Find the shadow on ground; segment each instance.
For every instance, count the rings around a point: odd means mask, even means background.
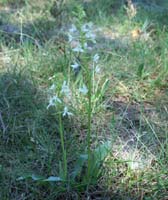
[[[46,127],[46,131],[47,130],[49,134],[51,125],[45,118],[47,115],[46,102],[46,98],[45,94],[41,91],[39,89],[31,79],[27,75],[22,72],[12,72],[0,73],[0,117],[1,143],[12,144],[16,145],[20,143],[20,145],[29,143],[31,138],[33,135],[33,131],[36,132],[36,128],[40,130],[40,126]]]
[[[10,71],[0,73],[0,179],[1,177],[0,186],[1,187],[0,194],[0,199],[19,199],[23,197],[30,199],[34,197],[34,192],[31,183],[27,189],[26,182],[21,183],[16,180],[18,177],[27,174],[51,175],[55,169],[55,159],[60,153],[60,144],[59,137],[57,133],[57,120],[55,116],[51,115],[47,109],[46,94],[42,92],[31,78],[26,72],[12,70]],[[28,188],[30,194],[25,193]]]

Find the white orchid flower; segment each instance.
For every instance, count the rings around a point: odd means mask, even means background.
[[[64,81],[62,86],[61,93],[64,93],[69,99],[70,97],[70,91],[69,86],[68,86],[66,81]]]
[[[72,42],[74,39],[74,37],[70,34],[68,32],[68,42]]]
[[[98,63],[99,59],[100,58],[98,54],[95,54],[93,58],[93,62]]]
[[[81,29],[83,32],[87,32],[90,31],[91,27],[92,29],[93,23],[91,22],[84,24]]]
[[[84,52],[84,51],[80,43],[76,46],[76,47],[72,49],[72,51],[77,52],[82,52],[80,53]]]
[[[73,113],[72,113],[68,111],[68,107],[66,106],[65,106],[63,111],[63,115],[62,113],[63,117],[68,116],[73,116]]]
[[[55,90],[56,87],[55,84],[54,85],[53,83],[49,89],[51,90]]]
[[[79,92],[80,92],[85,95],[88,93],[88,89],[87,89],[86,85],[83,85],[80,89],[79,87]]]
[[[49,103],[47,107],[48,110],[49,108],[49,107],[57,105],[56,104],[56,102],[61,103],[63,102],[55,95],[56,96],[51,97],[49,101]]]
[[[75,25],[73,24],[72,24],[70,29],[69,30],[70,33],[73,33],[78,31]]]
[[[95,34],[91,32],[87,32],[85,35],[87,39],[95,40],[96,36]]]
[[[80,66],[76,61],[75,63],[70,66],[73,68],[73,70],[77,70]]]
[[[95,69],[96,74],[97,73],[100,73],[100,67],[97,65]]]

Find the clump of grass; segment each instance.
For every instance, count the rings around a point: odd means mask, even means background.
[[[119,34],[113,40],[124,38],[127,42],[125,46],[119,45],[115,47],[113,42],[106,44],[106,37],[104,47],[97,50],[99,40],[93,31],[94,25],[86,20],[90,18],[78,2],[74,7],[70,17],[73,22],[67,29],[66,37],[62,40],[55,42],[54,37],[41,34],[40,29],[44,33],[48,33],[46,29],[55,29],[54,20],[49,13],[53,2],[48,2],[45,14],[40,17],[38,7],[34,2],[28,2],[21,12],[25,15],[22,23],[26,23],[26,16],[34,17],[31,28],[34,40],[38,39],[39,46],[29,41],[16,44],[16,40],[8,46],[1,37],[1,50],[0,57],[1,61],[0,98],[0,135],[1,139],[0,170],[1,185],[0,199],[54,199],[97,198],[136,199],[164,199],[167,195],[167,104],[167,95],[166,91],[167,81],[167,46],[165,42],[167,38],[167,33],[156,26],[157,31],[155,37],[150,36],[146,41],[142,37],[132,40],[128,32],[137,27],[142,29],[146,19],[136,17],[130,20],[123,11],[112,19],[113,15],[109,16],[107,23],[103,24],[105,18],[100,18],[110,12],[113,2],[104,3],[96,1],[96,9],[102,6],[98,17],[92,18],[99,25],[108,25],[117,27]],[[35,10],[37,15],[29,13]],[[47,17],[44,21],[45,16],[49,17],[49,24]],[[11,66],[16,66],[14,71]]]
[[[37,104],[36,103],[36,95],[37,91],[36,89],[28,78],[20,73],[14,72],[7,72],[2,75],[1,76],[0,88],[1,92],[1,113],[3,120],[3,135],[1,135],[1,140],[7,142],[11,142],[15,144],[18,142],[19,143],[23,140],[27,140],[29,136],[25,134],[23,134],[27,125],[26,124],[26,123],[30,123],[29,120],[34,114],[28,110],[35,110]],[[19,132],[18,136],[17,136],[16,132]]]

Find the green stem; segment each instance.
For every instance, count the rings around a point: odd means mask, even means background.
[[[65,146],[64,141],[64,136],[63,127],[61,114],[59,114],[59,130],[61,142],[61,146],[63,154],[63,161],[64,175],[64,179],[68,178],[67,177],[67,158]]]
[[[92,74],[93,73],[92,78],[93,84],[92,82],[93,86],[93,95],[95,92],[95,66],[93,62],[93,69],[91,70],[93,70]]]
[[[91,100],[92,94],[92,77],[90,71],[88,71],[88,78],[89,76],[88,85],[88,125],[87,140],[87,145],[88,161],[88,166],[87,173],[88,185],[89,185],[91,173],[91,127],[92,111],[92,104]]]

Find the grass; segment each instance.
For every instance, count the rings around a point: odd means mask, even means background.
[[[0,199],[4,200],[11,199],[108,199],[158,199],[163,200],[168,198],[167,164],[168,154],[168,127],[167,123],[168,117],[168,79],[167,41],[168,35],[165,14],[139,8],[137,13],[132,19],[125,8],[114,1],[91,1],[86,3],[73,1],[54,8],[52,1],[39,1],[24,1],[18,2],[5,0],[0,3],[0,25],[0,57]],[[83,47],[86,41],[93,49],[80,52],[73,52],[73,44],[68,43],[68,34],[71,24],[75,24],[79,31],[78,37]],[[96,44],[85,36],[82,26],[89,21],[93,22],[93,30],[88,31],[96,35]],[[7,24],[18,32],[9,32],[3,29]],[[77,62],[79,67],[73,69],[71,65]],[[63,9],[59,15],[52,14],[61,9]],[[133,34],[137,30],[141,30],[135,38]],[[52,100],[53,96],[58,99]],[[96,54],[100,56],[96,58]]]

